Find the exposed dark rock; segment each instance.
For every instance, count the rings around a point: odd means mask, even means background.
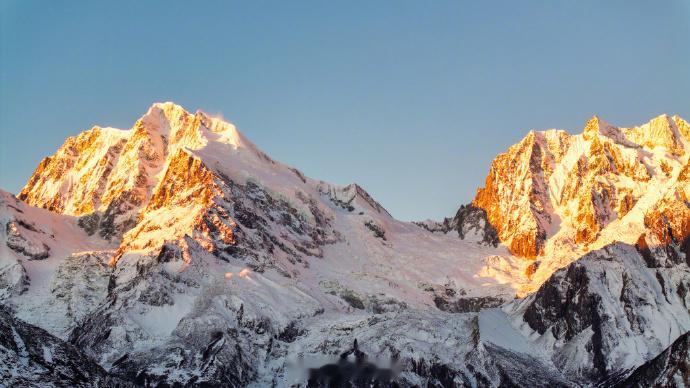
[[[600,312],[599,306],[601,298],[598,294],[589,292],[589,278],[585,267],[576,261],[565,269],[558,271],[540,287],[524,314],[524,319],[532,329],[543,335],[549,329],[555,338],[568,341],[589,327],[593,332],[588,349],[593,357],[591,377],[595,379],[607,376],[604,350],[601,343],[601,323],[603,319]]]
[[[497,246],[499,242],[498,234],[496,229],[488,220],[486,212],[484,209],[476,207],[472,204],[468,204],[460,207],[452,221],[451,224],[458,233],[459,237],[464,239],[469,232],[473,231],[483,237],[481,241],[487,245]]]
[[[94,312],[90,314],[75,327],[70,334],[69,338],[69,342],[79,348],[86,353],[95,357],[97,355],[107,351],[110,347],[107,341],[110,335],[111,329],[115,322],[108,310],[116,301],[116,297],[111,294],[108,298],[107,302],[102,305]]]
[[[368,220],[369,221],[365,221],[364,225],[373,232],[375,237],[381,239],[386,240],[385,234],[385,230],[380,226],[373,222]]]
[[[542,285],[537,292],[534,299],[525,312],[524,318],[533,330],[543,334],[550,328],[554,337],[569,340],[584,329],[592,325],[592,316],[597,315],[598,301],[597,295],[587,295],[589,281],[586,268],[578,263],[574,263],[562,271],[557,272]]]
[[[0,289],[10,294],[20,295],[29,290],[30,283],[30,279],[23,265],[16,263],[15,264],[6,266],[0,270]]]
[[[382,214],[391,215],[388,211],[368,194],[362,187],[354,183],[341,188],[337,188],[324,183],[317,188],[321,194],[327,195],[332,202],[337,206],[351,212],[355,210],[354,202],[358,197],[376,212]],[[360,211],[360,215],[365,214]]]
[[[212,334],[206,343],[201,344],[182,342],[160,348],[153,352],[136,353],[130,354],[125,358],[114,364],[110,370],[111,374],[129,379],[142,386],[173,387],[171,386],[188,387],[244,387],[256,377],[253,367],[245,361],[243,355],[230,334],[221,332]],[[169,383],[168,370],[197,371],[203,373],[184,373],[176,376],[177,383]]]
[[[14,251],[28,257],[31,260],[41,260],[50,257],[50,248],[44,242],[35,242],[28,239],[23,235],[20,229],[20,225],[17,221],[11,220],[5,225],[5,231],[7,236],[6,243],[7,246]]]
[[[208,211],[206,229],[214,238],[218,257],[222,258],[226,255],[245,260],[255,268],[277,268],[282,271],[275,255],[277,250],[284,252],[287,260],[292,263],[307,263],[308,256],[323,257],[322,246],[340,241],[340,236],[334,231],[329,218],[325,216],[316,204],[315,200],[300,192],[296,193],[297,198],[308,207],[313,220],[307,220],[306,216],[292,204],[281,198],[275,198],[257,183],[249,181],[244,185],[240,185],[219,172],[218,176],[223,190],[228,192],[227,197],[233,199],[228,203],[219,204]],[[232,229],[232,241],[221,241],[222,232],[219,228],[219,220],[226,220],[231,217],[238,222],[237,226],[228,225],[224,227]],[[283,226],[290,232],[277,235],[273,227],[274,223]]]
[[[277,338],[281,341],[291,343],[295,341],[299,336],[304,334],[304,330],[299,328],[297,322],[293,321],[287,326],[279,333]]]
[[[638,368],[624,380],[616,385],[616,388],[628,388],[637,387],[641,388],[652,387],[685,387],[690,386],[690,331],[679,337],[665,350],[653,359],[645,363]]]
[[[4,307],[0,305],[0,381],[2,386],[27,387],[56,386],[85,387],[103,386],[114,387],[129,387],[134,385],[122,379],[111,376],[100,366],[73,346],[53,336],[44,330],[26,323],[13,317],[11,313]]]
[[[487,296],[488,297],[462,297],[455,299],[449,299],[439,295],[434,296],[434,303],[439,310],[454,313],[458,313],[477,312],[483,309],[497,307],[505,302],[500,298]]]
[[[382,297],[378,297],[374,295],[370,295],[367,299],[367,309],[376,314],[382,314],[387,312],[396,311],[400,311],[404,310],[408,308],[407,304],[403,301],[399,301],[395,299],[391,298]]]
[[[33,232],[41,233],[45,234],[45,233],[38,229],[33,222],[28,222],[19,218],[16,218],[15,220],[19,226],[23,227],[23,228]]]
[[[379,213],[389,215],[390,217],[390,213],[379,203],[365,190],[357,184],[353,183],[345,188],[348,189],[353,186],[355,191],[356,195],[361,198],[375,210]]]
[[[121,221],[117,222],[117,217],[128,214],[134,210],[136,205],[137,199],[132,197],[134,195],[122,195],[110,203],[104,212],[99,223],[99,235],[106,240],[120,239],[125,232],[135,226],[136,222],[136,217],[131,216]]]
[[[562,351],[557,351],[554,361],[559,365],[568,365],[566,353],[575,351],[569,347],[577,347],[579,352],[586,352],[591,360],[591,366],[583,363],[572,367],[571,371],[580,375],[587,380],[609,385],[619,380],[631,366],[609,357],[612,352],[626,351],[626,343],[642,339],[655,327],[654,315],[667,309],[687,308],[688,270],[678,243],[673,241],[661,246],[648,247],[644,238],[640,238],[635,246],[622,243],[613,243],[599,250],[591,252],[579,260],[556,272],[532,295],[527,298],[523,316],[524,321],[539,334],[549,333],[556,341],[563,343]],[[676,251],[675,256],[669,254],[670,250]]]
[[[469,357],[460,365],[441,363],[437,361],[422,358],[418,360],[412,359],[401,360],[401,370],[410,371],[423,378],[428,380],[427,386],[432,387],[540,387],[546,388],[557,387],[571,387],[576,385],[568,382],[557,372],[545,367],[540,367],[540,361],[528,355],[515,353],[490,344],[485,344],[485,350],[481,356],[473,355]],[[415,384],[407,381],[401,374],[396,381],[400,381],[400,386],[409,386]],[[486,370],[493,370],[497,376],[486,375]],[[477,364],[481,364],[483,368],[479,368]]]
[[[125,232],[135,226],[136,222],[136,216],[132,215],[139,203],[140,199],[130,192],[125,192],[119,197],[112,201],[103,212],[97,211],[80,217],[77,222],[80,227],[83,228],[88,235],[92,235],[97,232],[100,237],[107,240],[119,240]]]
[[[99,226],[100,218],[100,214],[97,212],[96,212],[80,217],[77,221],[79,226],[90,236],[94,234],[98,230]]]
[[[471,233],[480,237],[480,243],[491,246],[497,246],[500,242],[496,228],[489,222],[486,211],[471,204],[466,205],[461,205],[453,218],[446,218],[441,222],[430,221],[422,222],[412,222],[415,224],[431,232],[448,233],[455,230],[461,239],[465,239]]]
[[[352,291],[346,289],[340,292],[340,297],[351,306],[357,309],[361,310],[365,309],[365,305],[361,297],[360,297]]]

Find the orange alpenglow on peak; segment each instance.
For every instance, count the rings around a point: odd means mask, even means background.
[[[193,115],[174,103],[154,103],[143,116],[129,130],[95,127],[65,141],[55,154],[42,161],[18,196],[29,204],[66,214],[78,216],[97,211],[107,211],[110,206],[120,206],[122,201],[138,207],[147,202],[157,181],[157,175],[163,170],[167,159],[181,149],[186,152],[203,149],[210,142],[226,143],[236,148],[243,147],[253,149],[253,145],[240,134],[232,124],[211,117],[200,111]]]
[[[312,182],[297,170],[274,161],[258,149],[228,122],[200,111],[192,114],[173,102],[154,103],[130,130],[95,127],[67,140],[55,154],[42,161],[18,196],[28,203],[64,214],[86,217],[85,223],[97,225],[103,238],[122,241],[121,251],[149,249],[168,238],[181,237],[193,230],[201,234],[215,233],[222,244],[234,244],[237,238],[234,224],[213,212],[222,212],[215,204],[228,194],[224,182],[228,179],[240,182],[257,181],[284,195],[294,195],[287,188],[303,187]],[[658,203],[672,209],[677,198],[688,198],[687,180],[680,179],[689,155],[690,125],[678,116],[661,115],[640,126],[629,128],[614,127],[595,115],[588,121],[580,135],[571,135],[562,130],[532,131],[492,162],[484,187],[478,190],[472,205],[484,210],[499,239],[513,254],[528,258],[536,258],[554,251],[556,246],[572,245],[574,250],[585,252],[618,238],[609,225],[626,226],[636,238],[653,220],[645,218]],[[171,208],[181,215],[165,234],[152,232]],[[203,243],[210,250],[214,245]]]
[[[128,130],[95,127],[67,140],[54,154],[42,161],[18,196],[28,204],[64,214],[80,217],[80,222],[90,234],[98,232],[101,237],[119,244],[116,254],[110,262],[113,266],[126,252],[154,250],[170,240],[183,239],[189,235],[206,250],[213,251],[236,244],[237,224],[222,205],[239,185],[255,185],[277,196],[292,197],[295,189],[314,190],[311,181],[297,170],[273,160],[252,144],[230,123],[200,111],[192,114],[173,102],[153,104],[141,118]],[[306,201],[300,212],[308,214],[316,208]],[[327,238],[329,232],[321,232],[318,238]],[[305,252],[315,248],[300,248]]]
[[[95,223],[109,222],[110,226],[102,230],[102,237],[109,239],[118,239],[139,220],[141,211],[147,208],[153,198],[157,207],[160,201],[167,196],[162,190],[172,190],[165,178],[171,174],[171,163],[184,159],[191,163],[185,169],[195,165],[202,170],[184,173],[189,176],[201,174],[204,166],[202,161],[205,150],[210,147],[209,154],[231,154],[250,163],[254,160],[265,163],[270,159],[257,149],[237,131],[234,125],[208,115],[200,111],[192,115],[180,106],[170,102],[153,104],[141,118],[128,130],[96,127],[69,138],[53,155],[43,159],[19,194],[19,198],[31,205],[68,215],[79,216],[93,215]],[[192,180],[184,182],[190,187],[198,183]],[[180,190],[179,184],[173,190]]]
[[[616,239],[615,233],[606,228],[613,222],[631,226],[631,235],[642,232],[645,224],[644,217],[659,204],[665,193],[681,193],[677,195],[668,194],[664,204],[672,207],[670,198],[686,198],[690,190],[687,181],[679,179],[687,162],[690,143],[690,125],[678,116],[661,115],[640,126],[629,128],[618,128],[595,116],[589,119],[580,135],[569,135],[563,131],[532,131],[520,142],[496,157],[492,164],[484,187],[479,189],[472,204],[486,211],[489,222],[497,229],[500,240],[516,255],[528,258],[534,258],[553,251],[553,247],[568,244],[584,252]]]

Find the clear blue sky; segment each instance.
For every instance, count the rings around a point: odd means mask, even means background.
[[[52,154],[65,138],[95,124],[127,128],[155,101],[172,100],[190,109],[222,114],[272,157],[299,168],[310,176],[341,184],[357,181],[397,217],[406,220],[451,216],[460,204],[470,201],[483,179],[494,156],[524,136],[529,129],[563,128],[576,133],[593,113],[616,125],[635,125],[664,112],[690,118],[690,1],[403,1],[198,2],[142,1],[2,1],[0,5],[0,188],[17,193],[42,157]]]

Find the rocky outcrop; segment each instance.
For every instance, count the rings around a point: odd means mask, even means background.
[[[7,222],[5,226],[5,232],[7,236],[6,241],[6,245],[12,250],[25,256],[31,260],[40,260],[48,258],[50,255],[50,248],[44,243],[26,236],[24,235],[33,232],[37,232],[37,229],[28,229],[31,227],[18,221],[15,220]]]
[[[623,381],[616,385],[617,388],[670,387],[685,387],[690,386],[690,331],[679,337],[665,350],[653,359],[645,363],[639,367]]]
[[[385,234],[385,230],[380,226],[373,221],[369,220],[364,222],[364,225],[373,233],[375,237],[384,240],[386,240]]]
[[[489,222],[486,211],[471,204],[461,205],[454,218],[446,218],[441,222],[430,220],[413,223],[433,233],[445,233],[456,232],[461,239],[469,239],[488,246],[497,246],[500,242],[496,228]]]
[[[678,174],[674,186],[669,190],[665,194],[657,203],[655,207],[651,209],[644,216],[644,223],[649,231],[649,234],[654,236],[656,242],[667,245],[673,242],[681,242],[687,239],[690,235],[690,158]]]
[[[486,211],[488,222],[496,228],[498,238],[515,255],[528,258],[540,257],[541,264],[532,278],[544,280],[558,265],[549,265],[552,256],[559,256],[561,261],[567,254],[563,248],[571,247],[570,261],[590,250],[613,242],[621,236],[613,230],[625,224],[631,229],[625,241],[632,244],[645,228],[649,235],[656,235],[662,244],[668,243],[667,230],[673,230],[675,241],[682,241],[688,233],[688,196],[690,192],[688,181],[687,122],[676,116],[672,117],[662,115],[641,126],[632,128],[617,128],[595,116],[587,122],[582,133],[578,135],[569,135],[563,131],[530,132],[524,139],[493,160],[484,188],[479,189],[473,201],[473,205]]]
[[[678,260],[679,244],[673,243],[668,248],[656,247],[651,250],[641,242],[636,246],[619,243],[589,253],[581,259],[558,271],[540,287],[536,293],[519,302],[523,321],[556,349],[553,358],[555,365],[574,376],[581,376],[591,381],[609,381],[617,378],[628,369],[653,357],[667,347],[676,337],[690,329],[690,301],[686,292],[690,278],[690,268],[685,261],[685,254]],[[576,353],[582,356],[575,359],[569,356]],[[630,353],[631,347],[639,350]]]
[[[499,242],[498,233],[495,227],[489,221],[485,210],[474,206],[471,203],[460,208],[450,223],[450,227],[457,231],[460,238],[464,239],[470,236],[475,236],[481,242],[487,245],[497,246]]]
[[[29,290],[30,280],[25,269],[20,263],[13,263],[6,266],[0,270],[0,302],[22,294]]]
[[[548,181],[556,164],[563,158],[570,142],[569,136],[562,131],[536,132],[532,130],[521,142],[509,148],[507,152],[496,157],[491,166],[484,188],[479,189],[472,205],[485,210],[490,224],[496,227],[499,237],[510,249],[516,255],[532,258],[540,254],[543,250],[547,226],[551,223],[553,210],[548,191]]]
[[[86,356],[75,347],[53,336],[44,330],[26,323],[13,317],[11,312],[4,307],[0,305],[0,379],[3,385],[9,386],[36,387],[61,386],[82,387],[105,386],[130,387],[136,386],[127,381],[110,375],[98,364]]]
[[[623,131],[628,139],[641,146],[649,149],[662,148],[675,156],[683,156],[686,151],[683,145],[683,137],[686,141],[690,138],[687,131],[687,123],[677,116],[671,117],[664,114],[653,119],[647,124],[637,127],[625,129]]]
[[[185,386],[210,386],[219,385],[231,387],[237,387],[246,386],[256,378],[256,366],[248,362],[251,357],[246,355],[238,337],[241,333],[231,329],[225,332],[221,331],[212,332],[205,338],[193,337],[185,339],[181,338],[175,342],[151,351],[143,352],[128,352],[113,362],[110,373],[132,381],[141,386],[148,386],[165,385],[170,383],[168,373],[175,371],[185,371],[175,377],[179,381],[184,381]]]
[[[455,298],[438,295],[434,297],[434,303],[439,310],[454,313],[478,312],[484,309],[496,307],[504,303],[503,299],[495,297],[461,297]]]
[[[205,141],[201,133],[204,129],[227,130],[200,112],[193,115],[173,103],[153,104],[144,116],[137,121],[129,131],[110,128],[95,127],[76,136],[68,138],[55,154],[43,160],[19,194],[19,198],[32,205],[68,215],[83,216],[83,225],[91,234],[98,230],[101,237],[118,240],[124,233],[135,225],[140,211],[147,205],[158,182],[160,172],[169,164],[168,160],[181,149],[196,149],[203,146]]]

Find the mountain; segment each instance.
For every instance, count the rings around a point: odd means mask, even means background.
[[[589,253],[568,266],[555,272],[536,292],[521,300],[505,306],[506,312],[528,337],[533,339],[542,351],[548,353],[557,367],[568,375],[581,377],[586,381],[606,381],[643,363],[661,352],[690,328],[690,298],[687,292],[690,282],[690,253],[687,238],[683,249],[678,242],[651,252],[639,246],[633,246],[623,243],[615,243]],[[654,258],[654,265],[649,261],[650,256]]]
[[[572,136],[561,130],[532,131],[521,141],[496,158],[492,164],[484,187],[478,190],[473,205],[486,211],[489,222],[496,228],[500,239],[514,254],[534,261],[530,273],[535,281],[523,289],[522,295],[533,291],[557,269],[588,252],[618,241],[634,245],[643,233],[655,243],[668,243],[665,224],[670,222],[675,240],[681,240],[690,234],[689,182],[690,125],[678,116],[662,115],[639,127],[627,128],[614,127],[595,116],[586,125],[582,134]]]
[[[231,124],[202,112],[190,113],[174,103],[156,103],[129,130],[95,127],[65,141],[55,154],[43,160],[17,197],[0,191],[0,300],[12,319],[43,328],[100,365],[111,378],[140,385],[162,385],[285,386],[305,379],[296,369],[329,365],[357,339],[361,350],[372,359],[395,361],[400,386],[569,386],[620,382],[634,369],[653,359],[690,328],[690,242],[689,124],[677,117],[661,116],[638,128],[616,128],[594,117],[579,136],[560,131],[530,132],[521,142],[497,157],[474,201],[443,221],[400,222],[358,184],[339,186],[309,178],[296,169],[271,159]]]

